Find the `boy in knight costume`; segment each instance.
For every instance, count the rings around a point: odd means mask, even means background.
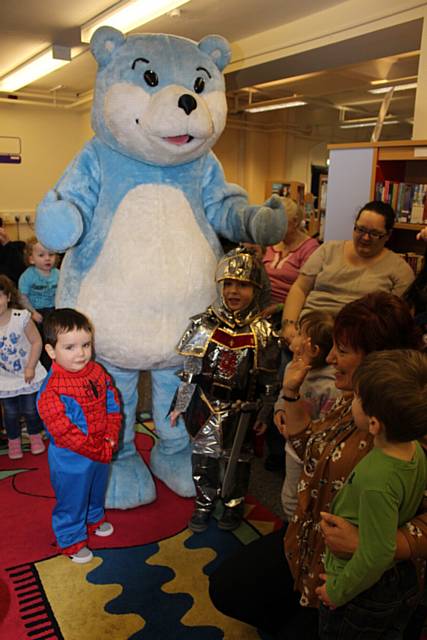
[[[277,374],[280,352],[278,340],[269,321],[260,317],[259,299],[261,291],[262,267],[250,250],[238,248],[231,251],[219,261],[216,276],[219,292],[217,300],[205,312],[193,317],[177,348],[178,352],[185,357],[181,380],[171,414],[171,425],[175,424],[178,416],[183,413],[186,426],[192,440],[192,468],[196,491],[196,505],[188,527],[195,532],[203,532],[206,528],[217,498],[221,495],[225,509],[217,526],[225,530],[233,530],[239,526],[243,516],[244,499],[248,488],[252,453],[251,440],[252,432],[263,433],[278,392]]]

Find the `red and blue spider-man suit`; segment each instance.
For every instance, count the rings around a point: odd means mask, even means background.
[[[119,397],[110,377],[98,363],[91,361],[80,372],[69,372],[54,362],[51,369],[40,390],[37,399],[37,407],[50,439],[48,454],[51,481],[56,497],[56,504],[52,516],[52,525],[58,543],[64,553],[75,553],[86,544],[88,532],[92,532],[104,519],[104,501],[112,454],[117,445],[121,421]]]

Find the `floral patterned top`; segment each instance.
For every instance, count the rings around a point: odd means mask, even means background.
[[[24,371],[31,349],[31,345],[25,333],[25,329],[30,319],[31,315],[29,311],[13,309],[8,324],[4,326],[0,326],[0,398],[13,397],[34,393],[38,391],[47,373],[44,367],[38,362],[35,369],[35,376],[31,383],[26,383],[24,379]]]
[[[322,583],[318,576],[325,571],[323,564],[325,548],[319,525],[321,511],[329,511],[333,498],[342,486],[348,475],[372,447],[373,441],[370,434],[357,429],[353,421],[351,410],[352,395],[347,394],[336,401],[333,408],[322,420],[312,421],[302,433],[290,437],[291,443],[300,458],[304,460],[304,467],[298,487],[298,505],[292,520],[289,524],[285,538],[285,553],[295,581],[295,589],[301,593],[301,606],[319,607],[319,600],[314,590]],[[427,557],[427,513],[423,513],[399,530],[405,535],[413,558]]]

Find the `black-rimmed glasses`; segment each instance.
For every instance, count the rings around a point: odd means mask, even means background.
[[[387,231],[385,232],[384,233],[374,229],[372,230],[362,226],[355,224],[354,226],[354,230],[357,234],[362,236],[363,235],[367,234],[370,238],[375,239],[381,239],[385,237],[388,233]]]

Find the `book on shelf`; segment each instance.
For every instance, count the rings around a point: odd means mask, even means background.
[[[375,189],[375,198],[388,203],[392,206],[396,213],[397,222],[411,223],[416,224],[427,223],[427,184],[422,183],[418,184],[385,180],[376,182]]]
[[[413,270],[416,275],[420,272],[423,266],[424,256],[413,252],[408,252],[404,253],[399,254],[410,266]]]

